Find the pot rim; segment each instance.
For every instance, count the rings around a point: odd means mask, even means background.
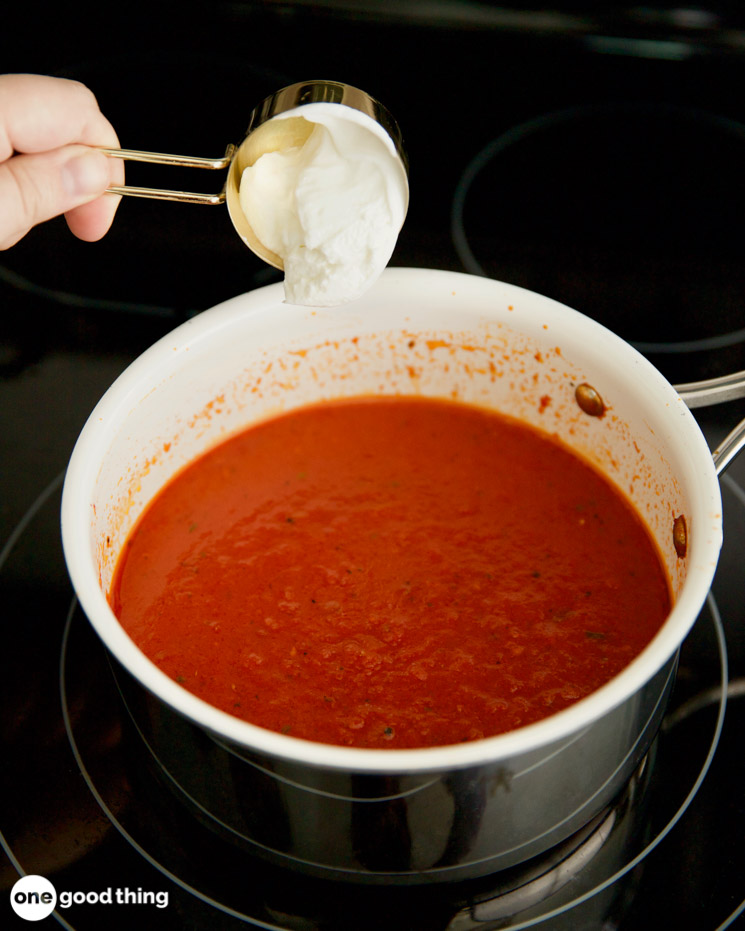
[[[90,489],[96,485],[102,447],[132,403],[132,398],[141,396],[142,384],[152,384],[152,368],[160,359],[173,358],[202,338],[238,318],[283,302],[282,284],[273,284],[230,299],[186,322],[147,349],[123,372],[97,404],[78,438],[68,466],[62,494],[61,523],[64,556],[80,605],[106,647],[144,687],[187,718],[219,738],[248,751],[321,768],[365,773],[407,774],[449,771],[502,760],[560,742],[569,743],[581,732],[643,687],[679,648],[705,601],[717,564],[721,541],[721,499],[714,461],[698,424],[671,384],[644,356],[601,324],[560,303],[520,287],[459,272],[416,268],[387,268],[374,288],[418,288],[428,285],[453,290],[467,287],[500,289],[501,294],[528,297],[561,322],[584,327],[589,335],[602,339],[603,350],[621,354],[655,389],[675,418],[675,429],[691,460],[700,510],[710,519],[708,533],[697,533],[690,547],[688,576],[667,620],[648,646],[616,677],[596,691],[567,708],[537,722],[499,735],[461,744],[417,749],[363,749],[324,744],[270,731],[229,715],[190,693],[166,675],[140,651],[119,624],[104,595],[87,545],[90,535]]]

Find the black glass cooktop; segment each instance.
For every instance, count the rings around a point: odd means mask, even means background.
[[[466,884],[407,889],[330,884],[271,867],[198,822],[171,792],[129,718],[104,651],[77,606],[62,559],[57,513],[63,472],[77,434],[100,395],[133,358],[179,322],[222,300],[278,279],[242,246],[221,208],[130,200],[122,204],[110,236],[95,246],[74,241],[60,220],[38,228],[0,259],[0,598],[6,647],[0,653],[0,830],[2,837],[0,927],[27,927],[7,903],[19,873],[41,874],[69,894],[111,893],[114,902],[63,904],[40,924],[73,928],[273,928],[291,931],[421,931],[510,928],[717,931],[745,923],[745,762],[742,752],[745,680],[745,461],[736,461],[723,478],[725,545],[710,599],[683,647],[672,704],[654,748],[622,798],[563,848],[520,870]],[[380,98],[400,121],[411,162],[411,207],[392,264],[456,269],[500,278],[549,295],[605,323],[648,355],[673,383],[745,369],[744,207],[745,112],[737,22],[717,10],[677,17],[654,7],[606,19],[566,5],[552,13],[485,4],[410,6],[407,14],[387,4],[219,3],[203,6],[150,4],[147,12],[99,13],[106,46],[73,27],[65,44],[38,20],[35,5],[13,12],[1,37],[4,69],[55,72],[91,85],[127,147],[201,155],[221,154],[228,142],[239,141],[252,106],[285,84],[315,76],[348,81]],[[695,412],[712,446],[743,416],[745,405],[737,402]]]

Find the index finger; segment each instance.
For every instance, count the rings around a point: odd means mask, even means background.
[[[51,150],[73,143],[97,146],[118,147],[119,143],[114,129],[101,112],[94,94],[82,84],[76,81],[40,75],[12,74],[0,76],[0,162],[7,160],[15,153],[33,153]]]

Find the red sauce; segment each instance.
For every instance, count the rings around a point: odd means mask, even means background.
[[[110,597],[112,607],[135,642],[161,669],[193,693],[225,711],[266,728],[312,740],[359,747],[404,748],[451,744],[497,734],[541,719],[591,693],[621,671],[653,637],[670,610],[670,589],[655,547],[637,514],[597,471],[547,435],[491,412],[450,402],[407,398],[373,398],[324,403],[279,416],[227,440],[182,471],[154,500],[136,526],[119,560]]]

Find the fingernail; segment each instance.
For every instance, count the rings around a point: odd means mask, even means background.
[[[62,181],[65,188],[70,195],[77,198],[102,193],[109,184],[109,168],[106,156],[100,153],[92,151],[73,157],[62,166]]]

